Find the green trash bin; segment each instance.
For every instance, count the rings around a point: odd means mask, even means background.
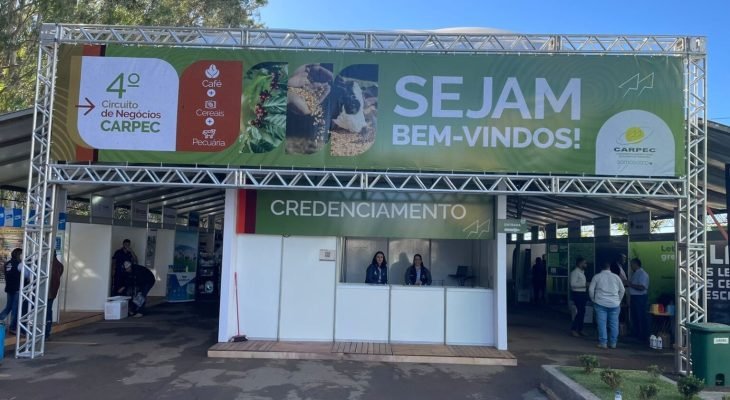
[[[692,371],[694,375],[705,380],[705,385],[710,386],[727,386],[730,375],[730,326],[718,323],[688,323],[686,325],[690,332],[690,358],[692,362]]]

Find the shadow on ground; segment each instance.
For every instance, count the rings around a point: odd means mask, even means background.
[[[519,367],[374,363],[339,361],[240,360],[206,358],[206,351],[216,340],[217,317],[214,311],[191,304],[163,304],[149,310],[149,314],[142,318],[99,322],[58,334],[47,346],[45,356],[36,360],[15,360],[10,350],[0,365],[0,399],[206,399],[288,400],[307,399],[335,400],[430,399],[544,399],[537,389],[540,366],[544,364],[576,364],[577,355],[587,353],[599,355],[603,366],[642,369],[651,363],[672,370],[673,353],[669,351],[657,352],[636,343],[620,343],[619,350],[597,350],[593,337],[573,338],[569,333],[567,315],[550,310],[527,307],[509,310],[509,347],[518,359]]]

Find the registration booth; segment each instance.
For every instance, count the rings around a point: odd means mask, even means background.
[[[219,341],[224,342],[237,333],[236,322],[249,338],[287,341],[348,341],[394,343],[418,343],[491,346],[506,350],[505,234],[496,234],[494,220],[500,207],[504,210],[504,199],[481,195],[332,192],[256,191],[229,191],[226,198],[227,211],[236,215],[237,225],[225,227],[225,248]],[[405,274],[415,254],[420,254],[432,277],[431,286],[406,286]],[[377,251],[383,251],[388,262],[388,284],[365,284],[365,271]],[[238,297],[234,294],[238,279]]]
[[[380,342],[479,344],[507,349],[505,239],[495,228],[507,216],[507,196],[568,196],[665,199],[678,202],[678,281],[682,283],[678,336],[686,340],[685,322],[702,313],[704,245],[706,155],[705,42],[703,37],[484,34],[479,32],[300,32],[284,30],[124,27],[46,24],[42,27],[33,143],[40,155],[32,159],[24,255],[39,281],[23,289],[30,308],[20,327],[29,334],[15,347],[18,357],[43,355],[43,329],[31,323],[44,315],[44,297],[53,237],[46,223],[54,220],[54,194],[68,184],[225,189],[225,215],[219,341],[226,341],[239,330],[253,338],[320,341],[357,340]],[[403,286],[403,271],[417,252],[434,274],[434,285],[416,288]],[[362,273],[376,250],[384,251],[391,267],[388,285],[363,285]],[[678,348],[678,371],[688,369],[686,347]],[[473,278],[455,280],[449,274]]]

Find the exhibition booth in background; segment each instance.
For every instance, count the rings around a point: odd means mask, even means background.
[[[588,282],[600,271],[600,266],[605,262],[613,264],[620,260],[623,253],[628,258],[622,268],[630,280],[632,272],[629,266],[631,259],[638,258],[649,276],[648,305],[656,305],[648,309],[653,326],[653,333],[661,333],[669,337],[674,337],[676,328],[677,270],[677,244],[674,233],[652,234],[639,228],[639,233],[635,232],[617,236],[580,237],[580,232],[571,232],[570,237],[558,239],[554,234],[548,233],[549,239],[523,240],[521,234],[509,238],[507,246],[507,270],[509,294],[508,303],[535,303],[532,280],[534,260],[538,257],[547,259],[547,278],[545,296],[541,301],[549,306],[568,313],[574,312],[570,298],[569,275],[575,266],[577,257],[583,257],[587,262],[585,273]],[[707,232],[707,317],[709,322],[730,324],[730,258],[727,239],[717,230]],[[630,324],[628,308],[623,308],[620,321]],[[590,302],[585,322],[593,324]],[[650,219],[639,223],[634,219],[635,226],[648,227]],[[548,231],[555,228],[555,224],[547,224]]]
[[[126,239],[131,240],[131,250],[138,256],[138,263],[150,269],[157,280],[148,295],[169,302],[188,302],[198,300],[218,300],[218,279],[220,264],[220,234],[202,228],[164,224],[149,224],[145,222],[133,222],[96,216],[91,219],[70,214],[69,219],[58,226],[55,244],[59,260],[65,266],[57,299],[54,305],[54,321],[59,322],[61,312],[103,312],[112,287],[112,257]],[[2,251],[4,258],[13,248],[22,247],[23,230],[19,228],[0,227],[3,240]],[[5,300],[4,296],[0,305],[4,306]]]

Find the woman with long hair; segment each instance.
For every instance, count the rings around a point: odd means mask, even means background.
[[[365,283],[374,284],[388,284],[387,267],[387,261],[383,252],[378,250],[375,254],[370,265],[368,267],[366,271],[366,279]]]
[[[422,258],[421,254],[415,254],[413,258],[413,262],[411,266],[407,269],[405,275],[405,279],[406,285],[415,285],[419,286],[424,285],[431,285],[432,281],[431,274],[429,270],[423,265]]]

